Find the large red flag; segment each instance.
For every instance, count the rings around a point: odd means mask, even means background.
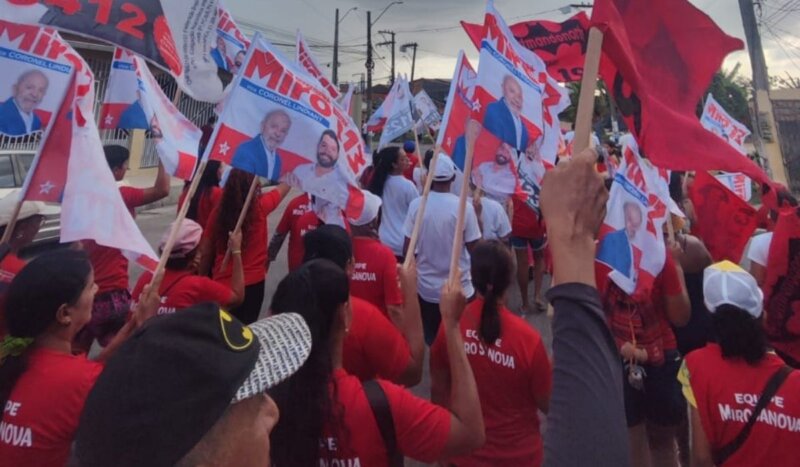
[[[714,177],[704,171],[698,171],[690,192],[690,197],[694,205],[697,216],[697,220],[693,227],[693,232],[702,239],[715,261],[729,260],[737,263],[741,260],[744,249],[757,225],[757,210],[734,193]]]
[[[717,136],[704,129],[695,114],[696,106],[726,55],[743,47],[742,41],[727,35],[705,14],[685,0],[595,0],[591,24],[604,32],[603,49],[605,59],[600,72],[608,85],[627,124],[636,137],[643,152],[655,165],[672,170],[724,170],[730,172],[742,172],[759,182],[770,183],[768,176],[754,163],[740,154]]]
[[[546,63],[548,73],[558,80],[563,82],[580,81],[582,76],[588,37],[589,19],[585,12],[580,12],[561,23],[543,20],[536,20],[521,22],[510,26],[511,31],[517,41],[522,45],[535,53]],[[461,24],[475,46],[479,49],[483,35],[483,25],[470,23],[462,21]]]
[[[764,326],[771,345],[785,356],[800,362],[800,211],[796,208],[783,211],[777,221],[770,247],[765,282],[763,288],[765,296],[765,316]]]

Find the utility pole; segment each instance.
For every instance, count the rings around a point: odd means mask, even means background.
[[[380,34],[387,34],[391,36],[391,40],[383,42],[375,45],[377,46],[391,46],[391,74],[390,85],[394,85],[395,75],[395,37],[396,33],[392,31],[385,30],[383,31],[379,31]]]
[[[367,105],[366,120],[368,121],[371,115],[372,107],[372,74],[374,67],[374,62],[372,56],[372,49],[371,28],[372,24],[371,17],[371,11],[367,11],[367,59],[365,65],[367,72]]]
[[[754,90],[753,95],[754,116],[753,121],[754,125],[753,134],[756,148],[760,158],[768,160],[768,169],[774,181],[787,184],[787,177],[781,150],[779,144],[768,144],[777,142],[776,127],[769,92],[769,81],[765,58],[757,23],[753,0],[738,0],[751,63]]]
[[[338,84],[338,55],[339,33],[339,10],[337,7],[335,10],[335,27],[334,40],[333,59],[332,78],[332,82],[336,87]]]
[[[408,43],[404,44],[400,47],[400,52],[405,52],[409,48],[413,48],[412,57],[412,63],[410,81],[412,84],[414,80],[416,55],[418,44],[415,42],[412,43]]]

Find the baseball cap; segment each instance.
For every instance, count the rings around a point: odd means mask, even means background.
[[[120,347],[108,361],[86,400],[75,439],[73,453],[77,465],[82,467],[107,466],[171,466],[185,456],[217,422],[229,405],[261,393],[290,376],[302,366],[311,351],[311,333],[302,317],[294,313],[280,314],[246,326],[215,304],[204,303],[173,314],[151,318]]]
[[[450,181],[455,175],[455,167],[451,158],[443,153],[440,153],[435,166],[433,179],[434,181],[443,182]]]
[[[404,142],[403,148],[405,152],[409,153],[413,153],[416,149],[416,145],[414,141],[408,140]]]
[[[183,219],[179,228],[174,245],[169,257],[171,259],[185,258],[187,254],[196,249],[200,242],[203,231],[202,227],[195,221],[188,219]],[[160,251],[163,251],[175,222],[173,222],[161,238],[159,246]]]
[[[60,209],[54,206],[50,206],[42,202],[36,201],[23,201],[20,211],[17,217],[18,221],[37,215],[45,216],[59,213]],[[0,199],[0,227],[8,225],[11,220],[19,198],[19,193],[17,189]]]
[[[756,281],[749,273],[737,265],[729,261],[723,261],[707,267],[704,272],[703,283],[704,298],[707,309],[713,313],[721,305],[731,305],[746,311],[756,319],[762,314],[763,294]]]
[[[364,205],[360,217],[356,219],[349,219],[350,223],[355,226],[362,226],[368,224],[377,218],[382,203],[382,199],[376,195],[366,190],[362,190],[364,197]]]

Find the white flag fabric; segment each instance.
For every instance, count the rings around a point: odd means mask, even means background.
[[[64,99],[73,77],[74,67],[63,53],[63,44],[54,29],[18,24],[0,20],[0,68],[3,72],[0,76],[0,134],[15,137],[45,131],[52,122]]]
[[[222,94],[222,84],[217,74],[217,67],[208,52],[215,46],[218,0],[138,0],[134,2],[118,0],[94,1],[79,0],[61,1],[49,0],[45,2],[10,0],[0,0],[0,17],[13,22],[51,27],[118,45],[140,55],[171,73],[183,91],[195,99],[207,102],[218,102]]]
[[[414,107],[421,122],[433,132],[438,131],[442,120],[442,116],[439,112],[437,107],[431,98],[424,89],[423,89],[414,96],[413,101]]]
[[[149,129],[150,123],[145,114],[139,101],[140,94],[134,61],[134,54],[118,47],[115,49],[102,106],[98,125],[100,129]]]
[[[339,104],[345,112],[346,114],[351,115],[351,110],[353,95],[355,87],[354,84],[350,83],[346,92],[339,101]]]
[[[289,60],[264,38],[257,34],[249,50],[242,68],[234,81],[219,123],[208,145],[209,157],[225,162],[235,167],[275,181],[283,181],[301,190],[329,201],[343,209],[349,218],[357,219],[363,209],[364,195],[357,185],[358,174],[370,163],[359,130],[350,118],[330,96],[320,83],[295,62]]]
[[[386,120],[381,135],[378,148],[380,149],[387,146],[390,142],[406,133],[414,127],[414,120],[411,109],[411,101],[412,97],[409,88],[408,81],[402,77],[397,77],[389,95],[382,106]]]
[[[744,141],[751,133],[746,126],[732,118],[718,102],[709,94],[706,101],[701,119],[701,124],[705,128],[723,139],[742,154],[746,155],[746,150],[744,146]]]
[[[318,80],[320,84],[328,93],[332,99],[337,100],[341,97],[341,94],[336,86],[325,75],[313,56],[300,31],[297,29],[296,38],[296,60],[305,70],[309,74]]]

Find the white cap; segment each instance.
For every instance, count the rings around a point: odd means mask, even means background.
[[[355,226],[362,226],[368,224],[377,218],[382,203],[382,199],[376,195],[366,190],[361,190],[364,196],[364,205],[360,216],[356,219],[349,219],[350,223]]]
[[[35,201],[24,201],[21,207],[17,220],[22,220],[37,215],[45,216],[59,213],[59,208],[54,206],[49,206],[43,202]],[[0,200],[0,227],[8,225],[10,221],[18,201],[19,191],[15,190]]]
[[[437,159],[432,180],[439,182],[446,182],[452,180],[455,175],[456,171],[455,165],[450,157],[442,153],[440,153]]]
[[[761,317],[763,307],[763,294],[756,281],[749,273],[737,265],[729,261],[723,261],[707,267],[704,272],[703,289],[705,304],[708,310],[713,313],[722,305],[731,305],[746,311],[755,318]]]

